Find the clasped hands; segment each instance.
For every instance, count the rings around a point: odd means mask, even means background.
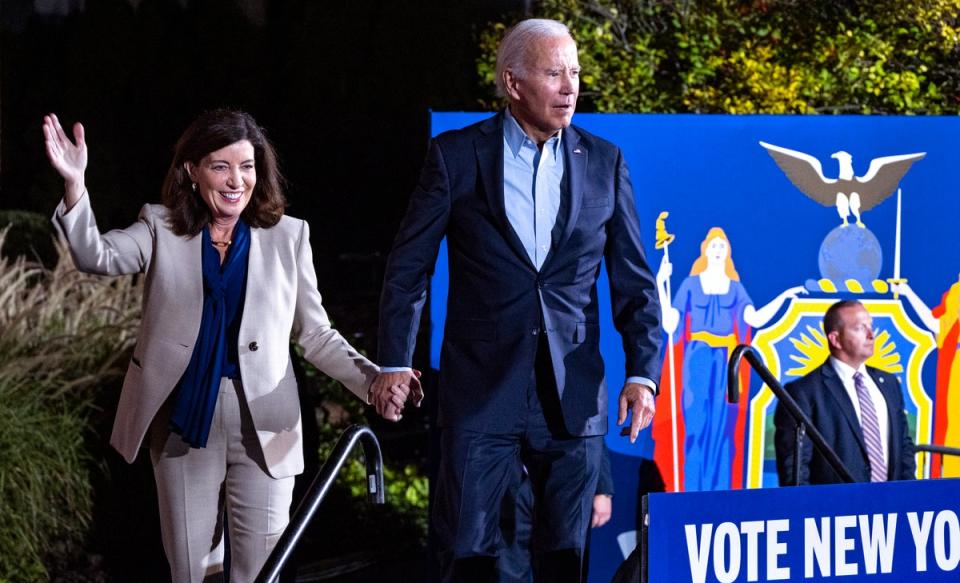
[[[424,395],[420,380],[421,372],[415,369],[410,371],[380,372],[371,385],[368,395],[368,403],[374,406],[378,414],[390,421],[399,421],[402,417],[402,411],[408,400],[412,400],[414,405],[419,407]]]

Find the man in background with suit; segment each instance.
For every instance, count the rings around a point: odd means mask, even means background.
[[[531,537],[534,517],[533,494],[529,479],[525,475],[517,488],[506,495],[501,506],[501,533],[504,545],[500,550],[497,564],[498,576],[495,583],[530,583],[533,579]],[[602,453],[596,492],[593,498],[591,529],[598,528],[608,523],[612,515],[612,501],[615,490],[612,475],[609,453],[604,445]],[[589,542],[591,537],[588,532],[584,561],[584,578],[586,578],[586,565],[589,561]]]
[[[632,413],[630,440],[652,420],[661,340],[656,288],[642,249],[633,192],[622,154],[617,146],[570,125],[578,97],[580,71],[576,46],[565,25],[555,21],[534,19],[521,22],[506,35],[499,48],[496,79],[499,92],[509,100],[509,109],[480,123],[435,137],[387,264],[380,314],[379,357],[387,372],[370,389],[377,411],[391,416],[389,386],[404,383],[389,372],[409,370],[428,279],[444,236],[448,243],[450,284],[439,377],[440,465],[432,515],[443,581],[489,581],[494,575],[501,541],[500,510],[505,494],[520,481],[523,466],[528,470],[534,498],[533,564],[536,581],[579,581],[607,424],[607,392],[599,346],[599,316],[596,283],[603,258],[610,279],[613,319],[623,339],[627,380],[619,395],[619,424]]]
[[[909,433],[900,384],[895,376],[864,364],[874,354],[875,344],[871,315],[858,300],[845,300],[833,304],[824,315],[823,326],[829,344],[830,356],[826,362],[802,378],[788,384],[785,388],[834,450],[857,482],[878,482],[912,479],[915,474],[914,444]],[[780,485],[838,483],[842,481],[809,439],[804,440],[800,461],[799,477],[795,475],[796,439],[796,422],[780,403],[775,412],[775,440],[777,464]]]

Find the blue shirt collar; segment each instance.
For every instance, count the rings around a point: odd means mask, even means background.
[[[505,119],[503,124],[504,130],[504,138],[506,143],[514,157],[518,156],[525,139],[530,139],[525,133],[508,107],[505,111]],[[560,130],[545,143],[545,147],[551,148],[555,159],[561,155],[560,150],[561,138],[564,131]]]

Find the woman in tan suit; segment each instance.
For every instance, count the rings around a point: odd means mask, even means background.
[[[120,399],[110,443],[131,463],[142,445],[149,448],[158,490],[163,542],[174,582],[217,579],[225,568],[221,517],[228,516],[232,581],[253,581],[288,522],[294,476],[303,470],[301,419],[289,348],[291,336],[303,347],[306,359],[364,400],[379,368],[361,355],[331,326],[318,292],[307,223],[284,215],[285,202],[274,149],[252,117],[240,111],[216,110],[202,114],[181,136],[163,186],[163,205],[144,205],[135,224],[103,234],[98,230],[84,182],[87,154],[82,125],[74,125],[74,141],[69,140],[55,115],[45,116],[43,127],[49,161],[65,180],[65,194],[53,217],[80,271],[105,275],[146,274],[141,326]],[[394,405],[380,410],[386,418],[397,419],[408,392],[421,390],[412,373],[407,384],[393,386]]]

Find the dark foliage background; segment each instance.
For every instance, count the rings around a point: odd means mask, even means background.
[[[93,0],[77,3],[85,8],[66,15],[40,15],[29,0],[3,0],[2,89],[0,96],[0,207],[51,213],[62,192],[62,185],[44,161],[40,123],[45,112],[56,111],[64,122],[83,121],[91,151],[87,183],[103,229],[128,225],[144,202],[156,202],[176,137],[201,110],[222,106],[240,107],[253,113],[276,143],[289,183],[290,214],[310,221],[323,293],[376,292],[379,259],[388,249],[427,146],[429,109],[474,109],[477,105],[475,28],[517,3],[498,0],[391,2],[356,0],[348,2],[195,0]]]

